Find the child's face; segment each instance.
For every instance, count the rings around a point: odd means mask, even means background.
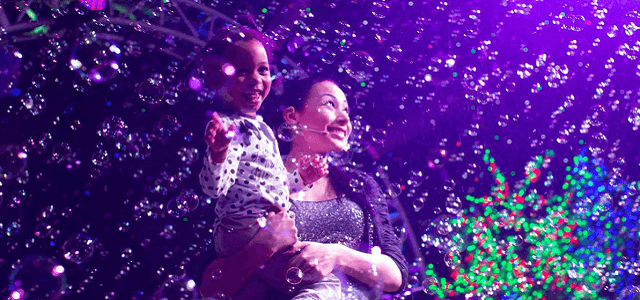
[[[262,43],[256,40],[251,40],[247,41],[239,41],[234,45],[238,47],[230,47],[225,56],[229,59],[230,63],[235,67],[235,73],[232,77],[233,82],[228,91],[229,99],[229,104],[238,110],[248,115],[255,116],[262,103],[269,93],[272,81],[267,53]]]

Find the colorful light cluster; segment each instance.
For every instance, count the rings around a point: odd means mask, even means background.
[[[441,298],[464,294],[466,298],[498,299],[608,299],[608,295],[621,295],[625,299],[635,299],[638,295],[631,293],[621,293],[631,287],[635,275],[640,271],[638,257],[639,226],[637,208],[633,201],[637,195],[638,183],[634,182],[626,184],[610,176],[601,159],[589,158],[584,152],[573,159],[573,167],[567,167],[568,174],[562,187],[564,194],[544,196],[538,193],[534,185],[541,177],[543,170],[548,168],[554,151],[547,151],[544,156],[535,157],[525,168],[525,179],[511,187],[487,149],[483,158],[495,180],[491,195],[482,197],[466,196],[471,205],[459,218],[448,221],[457,242],[446,245],[445,261],[450,268],[449,279],[439,277],[433,265],[429,265],[426,275],[430,277],[426,285],[427,292],[436,294]]]

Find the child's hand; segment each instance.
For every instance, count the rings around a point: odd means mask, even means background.
[[[228,129],[222,122],[222,121],[215,111],[212,115],[212,121],[206,129],[205,140],[209,147],[211,161],[215,163],[221,163],[225,159],[230,142],[233,137],[235,130],[235,125],[231,124]]]
[[[316,154],[312,156],[308,155],[303,155],[298,158],[298,171],[305,185],[310,184],[325,176],[329,173],[328,170],[328,164],[326,158]]]

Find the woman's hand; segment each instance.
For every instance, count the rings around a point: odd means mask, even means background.
[[[297,233],[297,229],[295,226],[294,216],[289,214],[286,210],[282,209],[278,212],[270,211],[266,218],[266,225],[259,231],[258,236],[261,242],[265,245],[274,253],[286,250],[290,248],[298,242]]]
[[[304,244],[301,253],[293,257],[289,262],[286,269],[293,267],[298,267],[304,273],[303,280],[309,282],[317,282],[331,273],[337,267],[344,246],[337,244],[326,244],[311,242],[303,242]]]
[[[299,174],[302,179],[304,184],[308,185],[327,175],[328,173],[328,164],[326,158],[316,154],[312,156],[308,155],[303,155],[297,158],[298,170]]]
[[[222,122],[222,121],[215,111],[212,115],[212,122],[210,122],[206,129],[205,137],[205,141],[209,147],[210,157],[212,162],[217,163],[223,162],[226,157],[227,151],[235,130],[235,125],[231,124],[228,129]]]

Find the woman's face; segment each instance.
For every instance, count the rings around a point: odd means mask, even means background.
[[[298,136],[303,139],[310,152],[322,154],[332,151],[339,151],[347,148],[348,144],[348,140],[352,130],[352,125],[349,118],[349,109],[345,94],[337,85],[329,81],[323,81],[313,85],[308,96],[305,100],[305,106],[303,110],[298,113],[298,124],[301,128],[302,134]]]

